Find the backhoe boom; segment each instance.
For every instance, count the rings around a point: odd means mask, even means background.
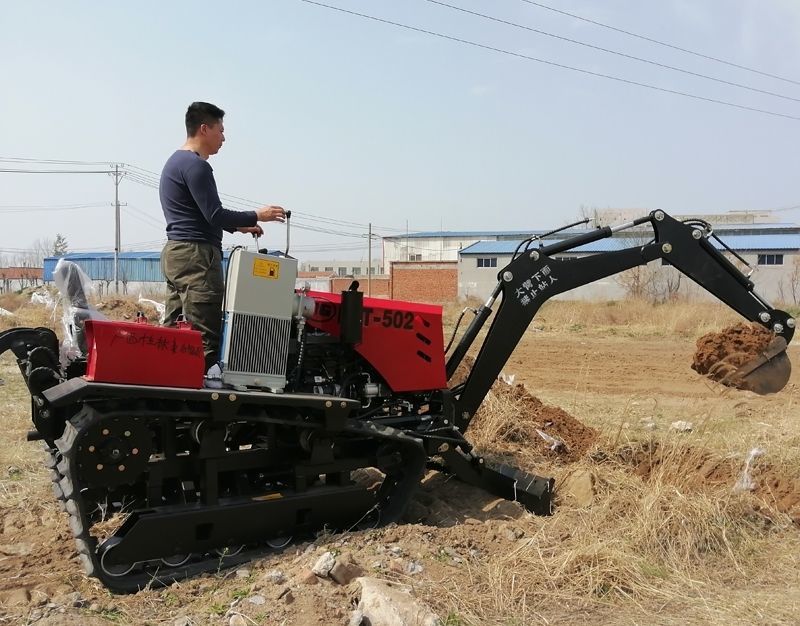
[[[661,211],[654,211],[650,215],[614,228],[606,227],[546,246],[518,251],[514,259],[498,273],[498,283],[491,297],[480,309],[447,363],[447,376],[451,377],[491,313],[491,308],[498,295],[502,294],[502,300],[466,382],[456,393],[453,420],[462,431],[466,428],[536,313],[547,300],[559,294],[658,259],[663,259],[750,321],[761,324],[789,342],[794,334],[795,321],[790,315],[771,306],[755,292],[753,283],[709,241],[711,229],[696,222],[680,222]],[[654,233],[653,240],[647,244],[578,258],[560,259],[554,255],[572,251],[585,244],[613,236],[616,232],[650,222]]]

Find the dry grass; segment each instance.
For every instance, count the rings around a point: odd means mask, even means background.
[[[534,520],[527,525],[533,533],[508,553],[498,552],[471,570],[467,594],[462,585],[446,584],[451,610],[472,624],[509,623],[504,616],[516,615],[521,623],[557,620],[560,606],[567,621],[574,619],[576,610],[592,612],[613,607],[618,617],[637,615],[639,621],[669,603],[693,602],[700,606],[708,603],[709,596],[727,588],[741,589],[768,583],[778,586],[796,584],[795,561],[776,547],[798,547],[797,535],[785,525],[775,525],[754,512],[748,497],[684,492],[671,481],[660,477],[645,483],[621,469],[605,468],[596,503],[589,509],[571,509],[564,504],[552,520]],[[714,610],[734,622],[748,619],[747,614],[737,614],[715,604]],[[792,614],[778,606],[771,606],[773,618],[788,617]],[[753,603],[748,610],[752,620],[766,606]]]
[[[739,315],[720,302],[679,302],[656,304],[643,300],[629,300],[601,302],[556,300],[547,301],[536,315],[532,323],[532,329],[558,333],[565,332],[572,333],[579,332],[586,335],[616,335],[634,337],[653,337],[676,336],[693,338],[742,320]],[[444,316],[446,328],[451,329],[462,309],[466,306],[473,308],[480,306],[480,302],[473,299],[465,303],[445,305]],[[471,313],[467,313],[462,324],[462,330],[473,317]]]
[[[9,328],[22,327],[34,327],[43,326],[53,329],[60,335],[62,324],[63,309],[60,303],[53,309],[31,302],[30,293],[26,292],[19,293],[0,294],[0,307],[10,311],[14,316],[0,316],[0,332]],[[139,311],[143,312],[151,322],[157,322],[158,314],[154,307],[148,304],[138,302],[138,296],[120,296],[110,295],[102,297],[95,297],[91,299],[91,305],[108,318],[129,321],[133,321]],[[54,299],[58,301],[57,292],[52,292]]]
[[[618,332],[633,337],[667,336],[694,337],[739,320],[738,315],[724,305],[714,302],[678,302],[666,304],[655,304],[641,300],[626,300],[601,303],[556,301],[547,302],[537,317],[537,327],[557,332],[578,330],[603,334]]]
[[[619,435],[619,429],[602,431],[590,454],[577,463],[566,464],[546,459],[524,444],[531,436],[519,407],[504,394],[493,393],[484,403],[470,436],[486,457],[515,462],[529,470],[557,477],[558,513],[551,519],[529,517],[523,521],[527,536],[512,551],[492,553],[485,563],[470,569],[469,593],[464,593],[462,584],[442,581],[448,595],[447,610],[467,624],[559,623],[558,612],[551,607],[564,607],[564,623],[573,623],[583,613],[587,620],[608,623],[656,623],[664,606],[680,607],[687,622],[752,623],[762,620],[790,623],[798,606],[798,597],[773,605],[783,585],[790,588],[798,584],[796,548],[800,547],[800,537],[790,518],[774,507],[767,495],[735,492],[733,487],[743,467],[743,459],[720,457],[718,451],[703,446],[712,436],[706,431],[687,437],[674,433],[642,434],[636,442]],[[592,506],[577,507],[566,486],[568,476],[591,475],[596,489]],[[797,475],[798,465],[778,465],[781,475]],[[728,603],[728,598],[746,590],[752,600]],[[769,588],[769,593],[751,595],[752,588]]]

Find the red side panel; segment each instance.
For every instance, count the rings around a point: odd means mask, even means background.
[[[440,306],[392,300],[363,297],[364,308],[362,342],[354,347],[384,378],[393,391],[398,392],[432,390],[446,387],[442,318],[442,310]],[[335,293],[309,292],[316,302],[314,317],[307,321],[309,325],[334,336],[339,336],[340,331],[339,320],[341,296]]]
[[[101,382],[191,388],[202,388],[205,362],[200,331],[184,328],[168,328],[141,323],[89,320],[84,323],[88,350],[86,379]]]

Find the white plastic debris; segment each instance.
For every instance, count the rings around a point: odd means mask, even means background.
[[[566,447],[563,441],[552,436],[536,428],[536,431],[544,441],[548,444],[550,449],[554,451],[566,448]]]
[[[13,317],[14,313],[2,308],[0,308],[0,317]]]
[[[163,324],[165,317],[165,304],[160,302],[145,298],[142,297],[141,292],[138,299],[138,303],[142,303],[151,305],[158,311],[159,315],[159,323]]]
[[[672,423],[671,428],[679,432],[691,432],[693,429],[693,423],[688,421],[680,420]]]
[[[732,489],[736,492],[753,491],[757,486],[751,475],[751,470],[753,461],[767,452],[763,449],[757,447],[750,450],[746,459],[742,473]]]
[[[223,382],[221,376],[221,369],[218,363],[214,363],[208,370],[204,378],[204,387],[218,389],[223,387]]]
[[[515,375],[513,374],[508,375],[502,372],[498,376],[498,380],[503,382],[510,386],[514,384],[515,379]]]
[[[87,347],[84,332],[84,322],[89,319],[106,319],[104,315],[95,310],[88,302],[88,297],[93,291],[92,281],[84,271],[75,263],[64,258],[59,258],[53,273],[53,278],[60,294],[60,300],[63,306],[63,315],[62,320],[64,331],[60,357],[62,364],[66,366],[69,362],[87,354]]]
[[[31,294],[30,300],[32,304],[42,305],[49,309],[55,308],[56,302],[48,291],[44,290],[40,290],[35,292]]]

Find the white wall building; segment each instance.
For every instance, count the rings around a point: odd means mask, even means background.
[[[753,268],[751,279],[755,284],[757,293],[771,302],[800,304],[800,225],[771,223],[742,225],[726,224],[716,229],[715,233]],[[478,242],[462,250],[459,255],[458,288],[459,297],[476,297],[482,300],[487,298],[497,283],[498,272],[510,262],[520,240],[504,241],[490,240]],[[667,264],[660,264],[657,260],[646,266],[655,297],[665,298],[671,294],[704,297],[710,297],[707,291]],[[629,279],[633,270],[600,280],[558,296],[562,299],[588,299],[608,300],[623,299],[628,293]],[[609,252],[647,243],[650,233],[631,231],[620,232],[616,237],[604,239],[587,244],[574,251],[557,255],[553,258],[585,257],[602,252]],[[547,245],[585,231],[561,232],[542,241]],[[741,265],[731,253],[724,252],[734,263]]]
[[[299,271],[308,272],[317,272],[329,274],[334,274],[339,277],[350,276],[354,277],[361,276],[367,276],[368,263],[364,260],[310,260],[300,262]],[[384,275],[384,265],[380,259],[372,259],[372,276]]]
[[[543,235],[550,230],[524,230],[446,231],[411,232],[406,234],[383,237],[383,263],[387,269],[393,261],[435,261],[458,260],[460,251],[480,241],[519,241],[532,235]],[[764,212],[733,211],[728,213],[712,215],[694,215],[673,216],[679,219],[699,218],[707,221],[716,227],[729,229],[734,228],[780,227],[771,214]],[[621,224],[648,215],[651,209],[617,209],[583,210],[590,222],[584,229],[594,228],[599,225],[610,225]],[[571,232],[582,232],[579,228]],[[791,227],[797,225],[782,225]]]
[[[394,261],[456,261],[461,250],[480,241],[519,240],[532,234],[532,231],[429,231],[387,237],[383,238],[383,252],[384,262],[387,267]]]

